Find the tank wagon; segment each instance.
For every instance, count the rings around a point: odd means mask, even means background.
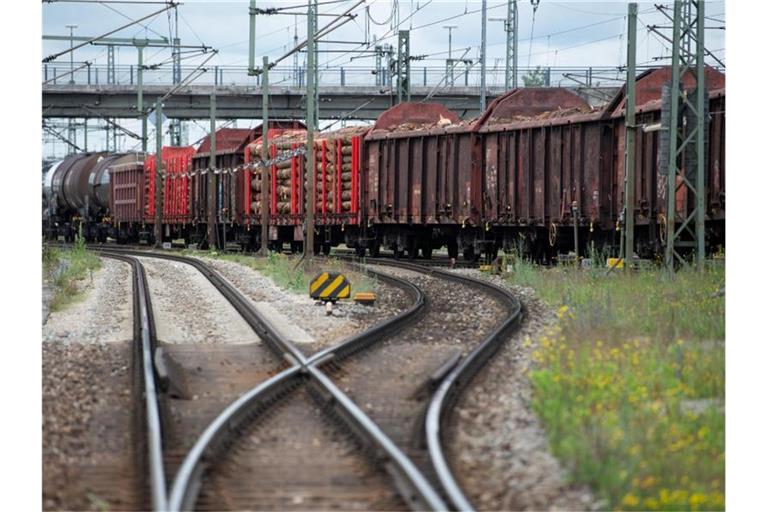
[[[601,109],[594,109],[573,92],[557,88],[520,88],[495,99],[478,119],[464,121],[440,104],[402,104],[389,109],[370,127],[351,127],[315,134],[313,148],[307,148],[307,130],[301,122],[270,122],[267,155],[262,155],[261,126],[250,130],[218,129],[215,162],[211,162],[209,138],[198,148],[163,148],[163,238],[183,238],[186,242],[221,247],[234,244],[252,250],[261,246],[261,207],[268,209],[270,248],[301,250],[305,239],[307,196],[314,202],[315,252],[329,253],[331,247],[344,244],[362,254],[377,255],[383,247],[401,256],[430,258],[433,250],[446,246],[450,256],[476,260],[481,254],[493,259],[499,250],[519,250],[543,262],[574,249],[574,231],[578,234],[580,255],[590,248],[617,252],[624,207],[624,89]],[[125,155],[86,153],[53,164],[44,179],[44,228],[49,236],[71,237],[81,223],[87,237],[101,239],[110,234],[121,240],[151,239],[154,220],[154,158],[139,154]],[[637,77],[637,95],[636,222],[635,253],[645,258],[659,253],[664,245],[664,228],[671,216],[666,210],[666,178],[660,171],[663,163],[662,88],[670,79],[669,67],[647,71]],[[707,239],[710,250],[725,242],[725,78],[720,72],[707,68],[709,122],[707,128]],[[692,206],[692,199],[679,190],[674,215],[679,220]],[[315,169],[309,170],[308,151],[315,153]],[[207,240],[208,224],[213,222],[215,240]],[[268,165],[268,182],[262,183],[262,164]],[[262,204],[262,190],[270,190],[268,204]],[[315,173],[316,187],[311,191],[310,174]],[[690,88],[693,81],[685,75],[684,86]],[[211,171],[214,188],[208,190]]]
[[[109,154],[105,153],[83,153],[73,155],[51,165],[45,176],[43,188],[44,193],[43,225],[46,236],[50,238],[61,237],[68,241],[73,240],[79,229],[87,239],[105,241],[111,229],[110,206],[111,202],[110,171],[113,167],[143,161],[143,155],[135,153]]]

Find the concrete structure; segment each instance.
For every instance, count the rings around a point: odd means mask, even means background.
[[[91,118],[101,116],[111,118],[137,118],[137,89],[135,85],[121,85],[107,84],[93,85],[43,84],[42,112],[43,118]],[[395,92],[387,87],[365,86],[320,86],[320,119],[337,119],[343,116],[347,119],[373,120],[398,101]],[[260,86],[220,85],[216,87],[218,119],[262,119],[262,93]],[[170,119],[207,119],[210,115],[209,108],[211,85],[189,85],[178,90],[164,102],[163,112]],[[270,86],[270,117],[277,119],[304,119],[306,111],[306,91],[305,87],[281,86]],[[478,87],[452,87],[440,89],[433,94],[430,101],[443,104],[465,119],[479,115],[480,94]],[[603,103],[618,91],[617,87],[595,88],[572,88],[594,105]],[[150,104],[173,88],[173,84],[163,85],[143,85],[144,103]],[[411,86],[411,101],[420,102],[436,88]],[[488,101],[503,93],[503,87],[488,87]]]

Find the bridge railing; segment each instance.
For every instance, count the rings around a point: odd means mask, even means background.
[[[608,87],[623,85],[626,71],[620,67],[558,67],[518,68],[518,85],[551,87],[570,86]],[[42,65],[42,79],[45,84],[56,85],[76,84],[81,85],[121,85],[136,86],[138,79],[137,65],[120,65],[112,67],[105,65],[76,66],[72,74],[68,63],[47,63]],[[448,74],[446,66],[411,66],[410,78],[412,87],[437,87],[444,90],[453,87],[476,87],[480,85],[480,72],[477,66],[468,67],[460,63]],[[378,70],[370,67],[348,66],[324,68],[320,66],[318,72],[320,86],[332,87],[359,86],[376,86],[387,88],[394,85],[396,78],[386,67]],[[194,80],[194,85],[241,86],[260,86],[261,76],[249,76],[245,66],[209,66],[204,73]],[[302,67],[283,66],[270,69],[270,85],[302,88],[306,86],[306,69]],[[153,68],[144,68],[143,81],[144,85],[170,85],[174,84],[172,68]],[[486,82],[488,88],[504,87],[505,73],[504,66],[487,67]],[[180,75],[182,80],[198,68],[190,66],[182,66]],[[638,66],[638,73],[647,68]]]

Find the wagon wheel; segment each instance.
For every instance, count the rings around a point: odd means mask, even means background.
[[[549,245],[553,248],[556,244],[557,234],[557,227],[555,223],[551,223],[549,227]]]
[[[408,257],[408,259],[413,260],[417,258],[418,252],[418,247],[415,238],[409,238],[406,249]]]

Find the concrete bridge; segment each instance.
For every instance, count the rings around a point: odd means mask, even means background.
[[[47,118],[137,118],[137,86],[132,84],[47,84],[42,85],[42,117]],[[372,120],[396,103],[397,97],[388,86],[320,86],[319,91],[320,119],[349,119]],[[244,85],[217,85],[216,90],[216,118],[221,119],[262,119],[262,95],[260,86]],[[441,103],[465,119],[479,115],[480,92],[478,87],[451,86],[441,87],[411,87],[411,101],[419,102],[431,95],[429,101]],[[210,85],[189,85],[178,89],[163,103],[163,112],[168,118],[185,119],[205,119],[209,117],[210,94],[214,88]],[[306,106],[306,87],[282,86],[270,86],[270,118],[275,119],[304,119]],[[575,87],[571,88],[594,105],[603,103],[618,91],[618,87]],[[172,90],[174,85],[144,85],[143,92],[145,109],[150,109],[155,101]],[[488,103],[503,92],[503,88],[491,87],[487,92]]]

